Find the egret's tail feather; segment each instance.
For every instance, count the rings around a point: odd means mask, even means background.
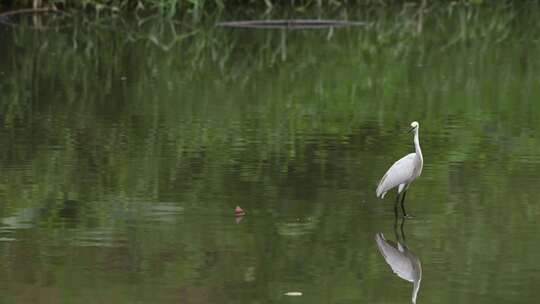
[[[386,196],[387,188],[385,191],[384,183],[387,176],[387,174],[385,174],[380,181],[377,187],[376,192],[376,196],[379,198],[384,198],[385,194]]]
[[[379,184],[378,188],[377,186],[376,195],[379,198],[385,199],[384,198],[386,194],[386,191],[383,190],[382,184]]]

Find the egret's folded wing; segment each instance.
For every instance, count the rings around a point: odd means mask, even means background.
[[[390,266],[393,272],[401,278],[410,282],[414,282],[414,278],[415,276],[413,267],[410,259],[404,251],[398,251],[397,244],[391,241],[387,241],[382,233],[377,233],[375,237],[378,249],[388,265]]]
[[[412,153],[405,156],[397,161],[391,166],[380,181],[376,191],[377,197],[383,197],[386,192],[399,185],[408,181],[412,178],[415,166],[416,156],[414,153]]]

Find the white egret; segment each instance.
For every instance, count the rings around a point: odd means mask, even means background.
[[[408,131],[414,133],[414,139],[415,153],[411,153],[396,161],[385,174],[379,182],[376,192],[377,197],[384,198],[387,192],[397,186],[398,187],[397,192],[398,192],[394,208],[397,217],[397,205],[399,201],[400,194],[404,192],[401,201],[401,207],[403,212],[403,216],[407,218],[407,216],[404,206],[405,195],[411,183],[421,175],[423,164],[423,158],[419,142],[418,131],[419,133],[419,123],[415,121],[411,123],[411,129]]]
[[[403,244],[401,242],[397,241],[386,240],[382,233],[377,233],[375,238],[379,251],[384,258],[386,262],[397,276],[403,279],[413,283],[412,299],[412,303],[415,304],[420,286],[422,275],[422,270],[421,263],[416,254]]]

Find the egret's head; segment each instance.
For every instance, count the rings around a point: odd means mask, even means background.
[[[412,122],[410,126],[412,127],[409,130],[409,132],[412,132],[418,130],[419,126],[419,123],[417,121],[413,121],[415,122]]]

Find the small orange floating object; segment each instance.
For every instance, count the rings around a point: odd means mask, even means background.
[[[235,209],[235,215],[238,216],[243,216],[247,213],[240,207],[238,205]]]

